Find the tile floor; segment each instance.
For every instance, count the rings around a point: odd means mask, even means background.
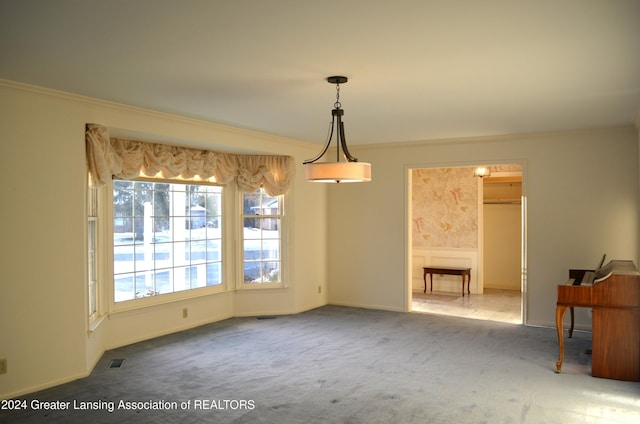
[[[462,296],[455,293],[434,292],[425,294],[421,292],[413,292],[412,303],[413,312],[456,316],[477,319],[522,324],[521,309],[521,293],[517,291],[490,289],[485,289],[484,294],[474,294]]]

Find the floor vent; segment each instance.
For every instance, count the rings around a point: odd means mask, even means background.
[[[108,368],[118,368],[122,367],[124,360],[125,359],[115,359],[111,360],[108,366]]]
[[[260,320],[274,319],[277,317],[273,316],[258,316],[257,319]]]

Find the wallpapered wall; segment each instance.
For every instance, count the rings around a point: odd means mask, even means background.
[[[478,248],[478,179],[473,177],[473,168],[458,168],[418,169],[412,170],[412,240],[414,248]]]

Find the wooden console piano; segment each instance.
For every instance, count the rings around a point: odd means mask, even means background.
[[[571,314],[571,323],[568,336],[572,337],[574,320],[573,307],[592,308],[592,376],[629,381],[640,381],[640,274],[632,261],[614,260],[596,270],[570,270],[568,284],[558,286],[556,321],[559,345],[559,358],[556,364],[556,371],[560,373],[564,357],[564,346],[563,327],[565,312],[569,307]]]

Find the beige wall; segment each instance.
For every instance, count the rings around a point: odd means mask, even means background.
[[[483,209],[483,284],[484,288],[521,291],[521,204],[484,204]]]
[[[410,168],[469,166],[479,163],[518,163],[524,165],[524,190],[528,203],[528,278],[526,323],[553,326],[556,285],[566,280],[568,267],[591,266],[605,251],[610,258],[638,260],[639,137],[635,128],[407,144],[396,147],[381,146],[350,148],[356,156],[373,164],[373,182],[365,184],[324,185],[305,183],[300,165],[287,210],[292,222],[287,246],[292,259],[290,287],[271,291],[230,292],[110,316],[92,333],[87,324],[85,271],[86,253],[85,214],[86,164],[84,154],[84,126],[90,122],[163,141],[197,147],[240,152],[264,152],[293,155],[299,163],[317,153],[317,146],[144,110],[0,81],[0,166],[4,173],[0,222],[0,357],[8,360],[8,373],[0,376],[0,398],[11,397],[87,375],[105,349],[231,316],[297,312],[327,303],[405,311],[409,295],[409,270],[408,177]],[[588,326],[588,316],[577,314],[578,326]],[[184,321],[180,312],[187,305],[190,317]]]
[[[522,164],[528,223],[525,324],[554,326],[557,284],[566,282],[569,268],[594,266],[605,251],[609,258],[638,260],[638,134],[634,127],[543,134],[524,135],[417,143],[359,148],[355,156],[372,163],[373,182],[360,185],[338,185],[329,187],[329,274],[331,303],[402,311],[408,309],[410,226],[408,222],[408,170],[414,168],[457,166],[472,166],[479,163],[500,164]],[[590,324],[586,311],[576,311],[577,327],[588,328]]]
[[[317,153],[317,147],[290,140],[149,111],[35,88],[0,80],[0,166],[4,175],[0,213],[0,357],[8,360],[8,373],[0,376],[0,399],[15,396],[87,375],[106,349],[233,316],[294,313],[326,304],[327,283],[326,234],[327,186],[305,183],[301,164],[286,207],[291,219],[287,243],[291,266],[287,289],[229,292],[111,315],[90,333],[87,320],[85,263],[86,259],[86,217],[85,213],[86,173],[84,130],[86,123],[96,123],[143,138],[217,150],[293,155],[298,163]],[[189,318],[183,319],[181,313],[183,307],[189,307]]]

